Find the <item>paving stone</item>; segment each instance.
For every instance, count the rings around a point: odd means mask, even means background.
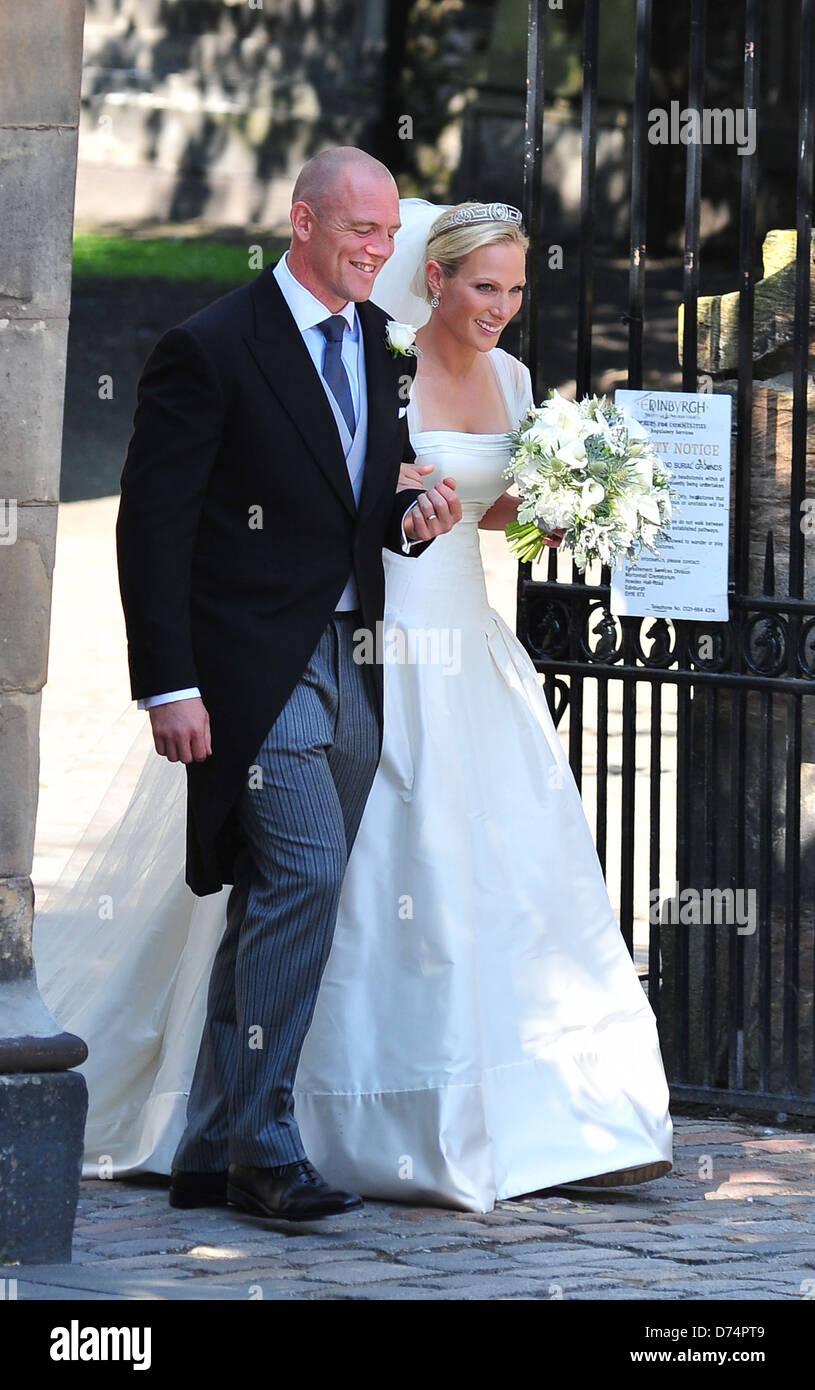
[[[355,1288],[352,1293],[345,1296],[356,1301],[459,1301],[465,1296],[459,1288],[453,1289],[444,1284],[431,1284],[424,1282],[413,1285],[401,1284],[371,1284]],[[333,1295],[328,1291],[322,1291],[318,1296],[321,1301],[337,1297],[336,1291]]]
[[[684,1265],[693,1265],[701,1268],[731,1260],[731,1253],[721,1247],[698,1246],[689,1248],[684,1247],[670,1253],[670,1258]],[[732,1260],[735,1265],[741,1253],[742,1258],[746,1258],[746,1252],[732,1251]]]
[[[776,1281],[781,1276],[785,1281],[798,1286],[807,1279],[812,1279],[812,1271],[804,1267],[799,1269],[799,1261],[794,1264],[790,1263],[783,1267],[774,1267],[754,1262],[736,1265],[727,1262],[705,1266],[704,1275],[705,1280],[727,1279],[730,1284],[737,1281],[746,1288],[752,1288],[756,1283]]]
[[[168,1255],[187,1251],[190,1241],[174,1240],[166,1233],[163,1237],[135,1237],[131,1239],[105,1244],[103,1248],[106,1255],[114,1258],[118,1255],[126,1255],[140,1251],[147,1253],[162,1253]]]
[[[298,1279],[303,1277],[304,1271],[301,1267],[285,1266],[278,1261],[262,1262],[256,1257],[244,1261],[226,1260],[214,1262],[174,1262],[171,1267],[178,1271],[180,1275],[197,1280],[206,1279],[216,1276],[235,1281],[246,1279],[250,1283],[257,1278],[271,1278],[283,1280]]]
[[[471,1239],[465,1236],[455,1237],[448,1235],[435,1236],[429,1235],[405,1237],[381,1235],[375,1243],[369,1241],[359,1249],[359,1253],[370,1257],[372,1253],[401,1257],[409,1253],[445,1253],[463,1249],[469,1249],[472,1244]],[[353,1252],[347,1248],[342,1251],[343,1257],[347,1257]],[[333,1254],[336,1259],[338,1248],[334,1247]]]
[[[711,1292],[705,1292],[704,1296],[707,1301],[731,1301],[738,1300],[743,1302],[758,1301],[779,1301],[785,1298],[785,1294],[764,1290],[759,1293],[751,1294],[742,1290],[741,1286],[736,1286],[732,1288]]]
[[[80,1300],[85,1303],[97,1301],[107,1303],[113,1301],[133,1302],[130,1293],[118,1293],[109,1289],[104,1290],[82,1289],[81,1291],[67,1290],[63,1287],[56,1288],[51,1285],[38,1285],[24,1281],[19,1282],[18,1297],[20,1301],[44,1301],[52,1302],[63,1299]]]
[[[560,1238],[555,1240],[538,1242],[526,1242],[515,1248],[508,1249],[506,1253],[513,1259],[523,1257],[531,1260],[535,1258],[552,1263],[556,1261],[568,1260],[577,1255],[582,1249],[590,1253],[590,1247],[583,1247],[575,1240],[564,1241],[561,1234]]]
[[[118,1219],[118,1214],[114,1209],[109,1212],[102,1212],[95,1214],[93,1220],[83,1219],[78,1219],[75,1228],[75,1245],[79,1234],[87,1234],[96,1239],[112,1236],[119,1232],[126,1233],[132,1231],[134,1223],[130,1220]]]
[[[165,1266],[117,1272],[109,1268],[104,1270],[90,1269],[82,1270],[71,1266],[48,1267],[48,1274],[40,1274],[31,1269],[25,1271],[25,1285],[18,1285],[18,1298],[26,1297],[25,1288],[29,1283],[41,1290],[49,1290],[47,1297],[57,1300],[117,1295],[129,1299],[185,1299],[191,1297],[189,1282],[180,1278]],[[214,1279],[196,1287],[195,1297],[215,1300],[232,1299],[237,1296],[233,1288],[225,1282]]]
[[[751,1136],[746,1142],[745,1146],[748,1150],[757,1149],[769,1152],[801,1153],[809,1158],[810,1154],[807,1136],[785,1136],[777,1135],[773,1137],[765,1137]]]
[[[408,1266],[386,1261],[359,1260],[355,1261],[344,1260],[320,1266],[312,1277],[329,1282],[357,1285],[380,1280],[401,1279],[409,1279],[412,1272]],[[421,1277],[417,1270],[414,1275],[417,1281]]]
[[[773,1219],[771,1229],[768,1231],[766,1220],[760,1221],[747,1220],[722,1223],[722,1229],[727,1238],[739,1239],[744,1238],[766,1240],[771,1236],[777,1238],[786,1236],[803,1239],[815,1244],[815,1221],[802,1218],[788,1221]],[[678,1227],[673,1229],[682,1230]]]
[[[465,1301],[498,1299],[519,1296],[533,1300],[550,1299],[552,1294],[515,1272],[498,1275],[471,1276],[442,1282],[432,1291],[433,1301],[461,1300]],[[362,1298],[381,1299],[388,1296],[388,1291],[374,1285],[355,1290],[355,1297]],[[430,1291],[424,1286],[419,1286],[426,1296]]]
[[[403,1256],[400,1263],[404,1269],[426,1270],[441,1274],[464,1273],[471,1271],[488,1271],[492,1269],[499,1271],[506,1266],[504,1260],[490,1252],[474,1248],[447,1253],[408,1253]]]
[[[687,1128],[685,1125],[675,1128],[674,1137],[674,1145],[681,1148],[695,1144],[718,1144],[741,1145],[747,1140],[760,1137],[760,1132],[751,1130],[747,1126],[743,1129],[726,1127],[718,1127],[712,1124],[703,1123],[697,1130]]]

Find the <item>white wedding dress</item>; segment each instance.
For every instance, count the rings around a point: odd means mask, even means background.
[[[500,1199],[627,1167],[671,1159],[672,1132],[655,1020],[614,918],[582,804],[532,662],[510,629],[488,604],[477,534],[478,519],[505,488],[508,436],[422,429],[416,390],[407,416],[418,461],[437,465],[424,484],[455,476],[464,519],[417,559],[386,552],[384,746],[343,886],[334,942],[297,1075],[294,1106],[308,1155],[329,1181],[368,1196],[484,1212]],[[180,768],[150,754],[129,810],[100,847],[76,889],[36,919],[35,955],[41,992],[62,1024],[88,1041],[89,1110],[84,1173],[168,1172],[180,1134],[203,1022],[209,970],[222,932],[227,892],[197,900],[183,882],[185,780]],[[513,424],[531,403],[529,372],[517,360],[496,347],[490,353]]]

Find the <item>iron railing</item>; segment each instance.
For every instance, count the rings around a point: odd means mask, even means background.
[[[807,824],[802,821],[802,766],[806,741],[811,764],[815,739],[815,595],[805,590],[805,544],[801,510],[806,495],[813,169],[813,53],[815,0],[789,0],[801,28],[796,166],[796,235],[793,394],[787,533],[766,535],[762,581],[750,580],[750,531],[757,523],[751,496],[754,379],[753,344],[757,188],[761,142],[751,154],[740,150],[738,258],[732,269],[740,291],[729,621],[718,625],[612,616],[609,573],[589,583],[574,569],[567,580],[551,552],[545,580],[533,579],[530,565],[518,567],[518,632],[543,678],[556,724],[568,713],[569,756],[578,787],[583,785],[587,682],[596,719],[594,836],[626,942],[633,952],[638,884],[658,893],[670,861],[677,885],[755,889],[758,929],[749,936],[734,923],[704,926],[654,919],[648,925],[648,990],[658,1018],[674,1100],[726,1103],[765,1113],[815,1114],[815,1032],[812,1021],[815,925],[812,899],[815,795],[811,789]],[[629,388],[642,387],[647,241],[648,122],[653,0],[637,0],[630,149],[630,250],[627,312]],[[557,22],[544,0],[530,0],[523,211],[532,238],[521,350],[537,382],[540,322],[545,305],[539,248],[547,23]],[[585,0],[583,36],[582,163],[575,379],[578,397],[592,390],[599,0]],[[682,390],[698,390],[697,317],[701,268],[700,216],[704,146],[691,142],[685,155]],[[760,133],[762,0],[743,0],[743,99]],[[687,107],[704,110],[708,0],[687,0]],[[613,735],[621,747],[619,773],[610,771],[610,695],[617,705]],[[668,725],[675,717],[676,779],[665,775]],[[618,871],[613,880],[607,855],[611,818],[618,842]],[[779,581],[776,553],[781,542],[788,559]],[[666,810],[676,831],[665,835]],[[712,639],[702,656],[701,633]],[[644,742],[648,759],[636,766]],[[665,806],[666,786],[675,804]]]

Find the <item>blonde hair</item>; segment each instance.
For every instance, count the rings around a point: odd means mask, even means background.
[[[426,262],[432,259],[440,265],[445,278],[450,279],[455,277],[464,258],[476,249],[493,244],[516,244],[526,253],[530,243],[529,239],[521,224],[499,220],[488,220],[452,226],[438,233],[434,229],[459,209],[474,206],[482,206],[475,200],[468,200],[445,210],[436,218],[429,231],[425,248],[424,262],[418,271],[411,286],[413,292],[429,301],[432,295],[426,280]]]

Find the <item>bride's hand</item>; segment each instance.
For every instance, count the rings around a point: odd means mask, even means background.
[[[548,547],[553,548],[557,548],[560,544],[565,534],[565,528],[554,528],[548,535],[544,537],[544,544]]]
[[[172,762],[189,763],[193,761],[204,761],[212,752],[209,714],[200,697],[172,701],[152,707],[149,711],[156,752]]]
[[[423,476],[434,471],[434,465],[430,464],[421,465],[414,463],[401,463],[396,493],[408,489],[423,488]]]
[[[442,482],[422,494],[415,505],[408,509],[404,517],[403,523],[406,539],[413,541],[427,541],[449,531],[461,518],[462,512],[461,503],[455,491],[455,479],[445,478]]]

